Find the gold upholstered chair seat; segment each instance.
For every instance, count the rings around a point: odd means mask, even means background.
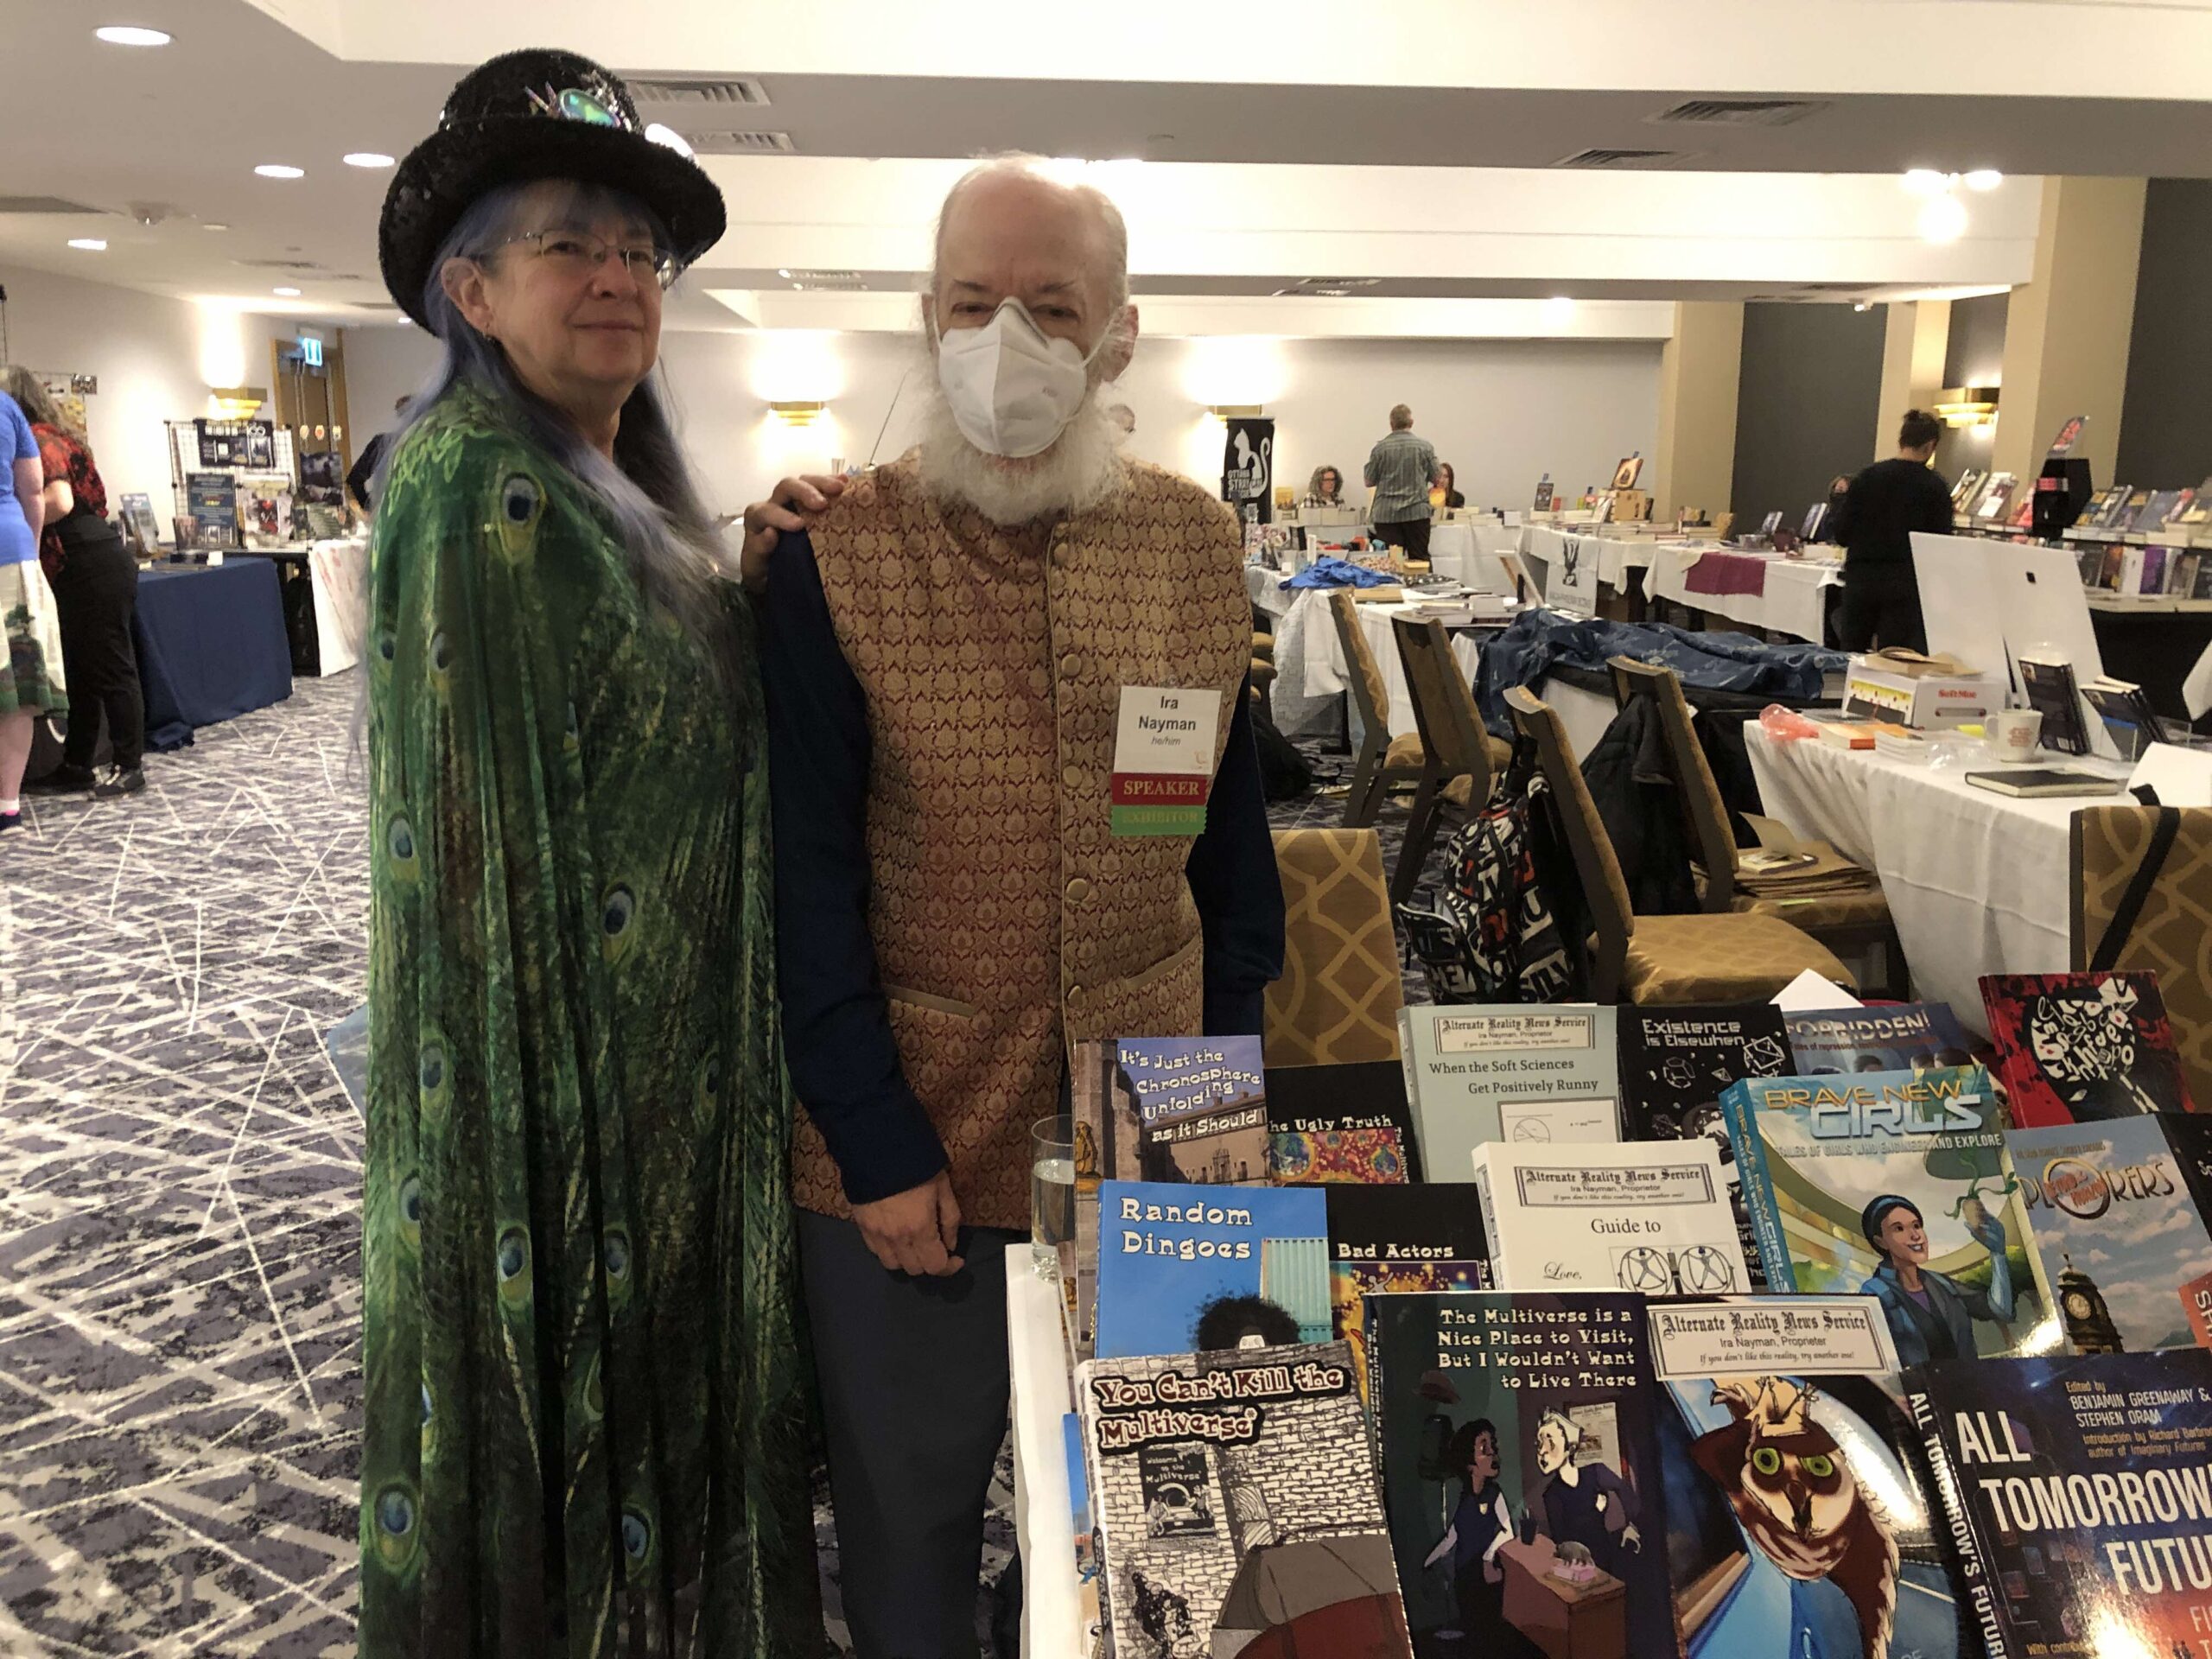
[[[1371,830],[1307,829],[1276,832],[1274,841],[1286,905],[1285,970],[1265,996],[1264,1057],[1269,1067],[1398,1059],[1400,1052],[1397,1024],[1403,993],[1377,835]]]
[[[1766,1001],[1808,968],[1855,993],[1856,981],[1839,958],[1795,926],[1773,916],[1756,913],[1700,914],[1636,917],[1623,963],[1621,990],[1625,999],[1639,1005]]]
[[[1798,896],[1774,896],[1737,891],[1731,904],[1732,913],[1764,915],[1777,918],[1816,936],[1845,930],[1881,928],[1890,925],[1890,909],[1883,890],[1877,885],[1848,892]]]
[[[1389,767],[1418,769],[1425,765],[1426,757],[1421,737],[1415,733],[1392,739],[1386,752],[1385,765]],[[1484,741],[1493,770],[1501,772],[1510,762],[1511,746],[1485,733]]]

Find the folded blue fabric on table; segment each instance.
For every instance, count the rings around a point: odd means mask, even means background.
[[[1507,689],[1540,684],[1557,664],[1599,671],[1612,656],[1624,655],[1673,670],[1687,686],[1753,694],[1793,702],[1812,702],[1821,696],[1825,675],[1847,666],[1847,655],[1800,642],[1770,645],[1741,632],[1688,631],[1664,624],[1637,625],[1593,619],[1574,619],[1542,608],[1520,613],[1503,632],[1484,641],[1474,689],[1485,723],[1495,734],[1510,740],[1513,731],[1503,699]]]
[[[1402,578],[1332,556],[1323,556],[1303,570],[1279,583],[1282,589],[1312,589],[1397,585]]]

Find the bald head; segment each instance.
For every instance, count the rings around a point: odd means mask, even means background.
[[[1071,339],[1087,353],[1109,327],[1126,320],[1133,333],[1135,318],[1128,305],[1127,235],[1122,215],[1103,193],[1090,186],[1062,184],[1041,175],[1029,158],[1006,157],[982,163],[964,175],[946,196],[937,224],[933,269],[925,302],[938,330],[982,326],[1008,296],[1020,300],[1047,335]]]

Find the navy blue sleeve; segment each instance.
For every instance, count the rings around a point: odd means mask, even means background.
[[[1225,750],[1208,801],[1206,829],[1197,839],[1186,865],[1186,876],[1201,919],[1204,940],[1205,1033],[1208,1035],[1259,1035],[1264,1028],[1264,991],[1284,970],[1285,904],[1274,849],[1250,714],[1249,680],[1240,689]]]
[[[785,534],[771,559],[761,643],[772,783],[778,963],[787,1063],[798,1095],[839,1166],[846,1197],[855,1205],[880,1200],[925,1183],[947,1166],[946,1154],[923,1106],[906,1080],[889,1022],[868,919],[871,882],[864,825],[872,749],[864,694],[836,640],[811,544],[804,534]]]

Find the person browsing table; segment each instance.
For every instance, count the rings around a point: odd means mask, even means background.
[[[1409,560],[1427,561],[1431,525],[1430,490],[1442,484],[1443,477],[1434,447],[1413,433],[1414,416],[1408,406],[1401,403],[1389,411],[1390,432],[1374,445],[1363,471],[1364,482],[1375,491],[1370,517],[1378,538],[1402,550]]]
[[[1948,484],[1931,467],[1942,428],[1935,416],[1914,409],[1902,418],[1897,455],[1868,467],[1852,480],[1827,522],[1834,540],[1845,548],[1844,592],[1837,624],[1839,645],[1847,652],[1895,646],[1926,651],[1925,626],[1910,542],[1913,531],[1948,534],[1954,524]]]

